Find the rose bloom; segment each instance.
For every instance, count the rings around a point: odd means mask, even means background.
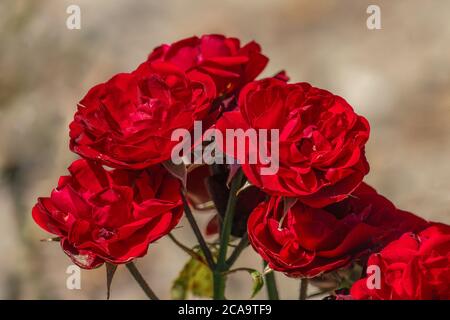
[[[39,198],[32,211],[32,215],[36,223],[45,230],[59,237],[64,251],[78,266],[88,269],[95,268],[106,262],[116,264],[127,263],[134,259],[145,255],[149,244],[170,232],[178,223],[182,215],[182,204],[178,191],[180,186],[180,182],[159,165],[142,171],[130,171],[122,170],[106,171],[98,164],[85,160],[76,160],[69,168],[70,176],[61,176],[57,188],[53,190],[50,197]]]
[[[223,95],[239,89],[245,84],[254,80],[262,71],[268,62],[268,58],[261,54],[261,47],[255,42],[251,42],[241,47],[239,39],[235,38],[228,38],[222,35],[211,34],[198,37],[193,37],[181,40],[170,45],[163,45],[155,49],[148,57],[148,61],[164,61],[172,63],[186,71],[195,70],[208,74],[213,78],[216,85],[218,94]]]
[[[254,146],[247,143],[244,158],[238,159],[242,164],[242,168],[249,181],[270,195],[294,197],[313,207],[320,207],[343,200],[359,185],[370,169],[365,157],[364,146],[369,136],[369,125],[366,119],[356,114],[352,108],[344,99],[329,92],[312,86],[306,83],[288,84],[280,80],[271,78],[250,83],[241,90],[238,104],[239,110],[224,113],[216,127],[226,135],[226,129],[279,129],[279,171],[275,174],[261,175],[261,169],[268,166],[259,159],[256,164],[249,163],[249,155],[262,153]],[[270,132],[266,150],[271,150]],[[240,157],[237,152],[230,156]]]
[[[93,87],[80,102],[78,109],[70,126],[70,149],[85,158],[93,159],[114,168],[131,169],[141,169],[160,162],[170,159],[172,149],[179,141],[170,141],[173,130],[180,128],[191,130],[195,120],[201,120],[208,115],[212,100],[215,96],[215,87],[211,78],[204,74],[194,71],[186,73],[171,64],[160,62],[144,63],[131,73],[124,73],[118,74],[105,83]]]
[[[410,213],[396,209],[392,203],[363,182],[352,195],[343,201],[323,208],[313,208],[298,202],[284,213],[283,199],[279,197],[272,197],[269,201],[261,203],[250,215],[248,223],[248,235],[253,248],[266,260],[271,268],[292,277],[313,277],[348,265],[357,258],[362,259],[405,232],[423,229],[428,224],[424,220]]]
[[[369,258],[368,265],[374,265],[380,267],[380,288],[369,289],[367,285],[367,279],[362,279],[354,283],[350,292],[353,299],[396,300],[429,300],[433,299],[450,300],[450,225],[436,224],[418,233],[406,233],[399,239],[388,244],[380,253],[374,254]]]

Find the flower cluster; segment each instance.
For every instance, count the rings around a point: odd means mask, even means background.
[[[123,264],[145,255],[150,244],[170,232],[179,222],[186,207],[184,194],[195,209],[215,207],[217,214],[209,223],[206,233],[210,235],[229,230],[230,236],[247,237],[252,247],[268,264],[269,268],[291,277],[312,278],[358,264],[365,266],[377,265],[382,271],[381,288],[368,288],[365,277],[355,282],[348,297],[355,299],[450,299],[450,229],[446,225],[428,222],[411,213],[401,210],[363,181],[370,169],[364,150],[370,134],[369,123],[342,97],[304,82],[292,83],[283,71],[272,77],[256,80],[269,61],[255,41],[241,46],[239,39],[216,35],[204,35],[157,47],[133,72],[117,74],[107,81],[93,87],[80,102],[70,126],[70,150],[82,157],[69,166],[69,176],[62,176],[50,197],[40,198],[32,211],[33,218],[41,228],[57,236],[65,253],[79,266],[88,269],[98,267],[104,263]],[[277,130],[278,134],[257,144],[247,143],[243,153],[225,150],[223,156],[234,159],[234,164],[205,164],[186,166],[173,163],[171,157],[176,143],[171,135],[179,128],[191,133],[197,121],[202,121],[204,131],[211,128],[225,134],[227,130],[254,131]],[[248,162],[249,157],[259,153],[259,149],[272,150],[276,142],[279,167],[274,174],[261,174],[269,164],[258,157],[256,162]],[[223,223],[233,200],[235,205],[230,228],[224,228]],[[245,178],[234,190],[236,194],[230,193],[230,182],[242,173]],[[200,142],[189,139],[191,153]]]
[[[181,183],[164,168],[163,163],[170,160],[172,150],[176,143],[170,139],[174,129],[192,129],[195,120],[213,124],[218,116],[219,110],[215,107],[218,100],[235,94],[247,83],[255,79],[264,68],[268,60],[261,52],[259,45],[254,42],[241,46],[239,40],[218,35],[206,35],[200,38],[195,37],[157,48],[149,55],[148,59],[131,72],[117,74],[104,83],[94,86],[78,104],[78,109],[70,126],[70,149],[81,156],[84,160],[77,160],[69,168],[70,176],[63,176],[49,198],[40,198],[33,209],[33,218],[43,229],[58,236],[64,251],[76,264],[84,268],[94,268],[105,262],[116,264],[126,263],[145,254],[149,244],[170,232],[179,222],[183,210],[180,195]]]

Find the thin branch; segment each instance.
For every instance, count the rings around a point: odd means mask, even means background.
[[[224,271],[223,270],[222,275],[227,275],[240,271],[246,271],[250,273],[256,270],[253,270],[255,269],[245,267],[242,267],[234,269],[230,270]]]
[[[230,268],[236,261],[240,255],[243,250],[249,245],[248,236],[247,231],[242,237],[240,241],[226,262],[227,266]]]
[[[183,204],[186,217],[196,237],[202,251],[206,259],[206,261],[210,269],[212,270],[216,267],[215,266],[214,260],[211,252],[206,243],[193,215],[185,196],[182,190],[180,190],[180,192]]]
[[[194,251],[183,244],[178,240],[170,233],[168,235],[169,237],[174,243],[176,245],[189,255],[194,259],[199,261],[206,265],[208,265],[204,258],[205,257],[203,257]]]
[[[52,238],[48,238],[40,239],[41,242],[58,242],[62,239],[59,237],[54,237]]]
[[[308,280],[307,278],[302,278],[300,281],[300,289],[299,300],[306,300],[307,298]]]
[[[159,299],[147,283],[133,262],[131,262],[126,264],[126,266],[136,281],[140,286],[147,296],[149,298],[152,300],[159,300]]]

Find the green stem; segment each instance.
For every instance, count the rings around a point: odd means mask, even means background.
[[[265,275],[265,279],[267,292],[269,300],[279,300],[279,296],[274,272],[273,270]],[[263,266],[264,264],[264,268],[267,266],[267,262],[264,261]]]
[[[225,294],[224,296],[225,290],[225,286],[226,276],[219,271],[215,270],[213,272],[213,299],[216,300],[225,300]]]
[[[140,286],[147,296],[149,298],[152,300],[159,300],[159,299],[147,283],[133,262],[131,262],[126,264],[126,266],[136,281]]]
[[[255,270],[255,269],[244,267],[240,267],[242,268],[238,268],[230,270],[225,271],[223,274],[227,275],[230,274],[240,271],[246,271],[250,273],[254,272]]]
[[[221,228],[219,254],[218,254],[217,263],[213,272],[214,290],[213,298],[216,300],[225,300],[225,287],[226,275],[223,274],[229,269],[226,261],[228,245],[230,238],[237,197],[236,194],[240,187],[242,182],[243,174],[240,170],[233,179],[230,192],[228,199],[227,207]]]
[[[227,260],[226,263],[229,269],[233,265],[240,255],[243,250],[247,247],[249,243],[248,239],[248,235],[246,232],[242,237],[240,241],[230,256]]]

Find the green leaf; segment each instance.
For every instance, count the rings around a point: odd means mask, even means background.
[[[264,285],[264,280],[263,276],[259,271],[255,270],[254,270],[250,272],[250,274],[253,280],[253,285],[251,298],[255,298],[253,297],[261,290]]]
[[[264,285],[264,274],[254,269],[243,267],[245,268],[238,268],[227,271],[225,274],[231,274],[240,271],[244,271],[248,272],[251,276],[253,281],[253,285],[251,298],[252,298],[261,290]]]
[[[112,282],[115,272],[117,268],[117,265],[111,264],[107,262],[105,263],[106,267],[107,285],[107,300],[111,299],[110,298],[110,290]]]
[[[213,284],[212,273],[208,266],[196,259],[191,258],[185,265],[178,276],[174,281],[171,290],[171,295],[172,299],[177,299],[182,300],[187,299],[189,293],[198,297],[212,297],[213,293]]]

